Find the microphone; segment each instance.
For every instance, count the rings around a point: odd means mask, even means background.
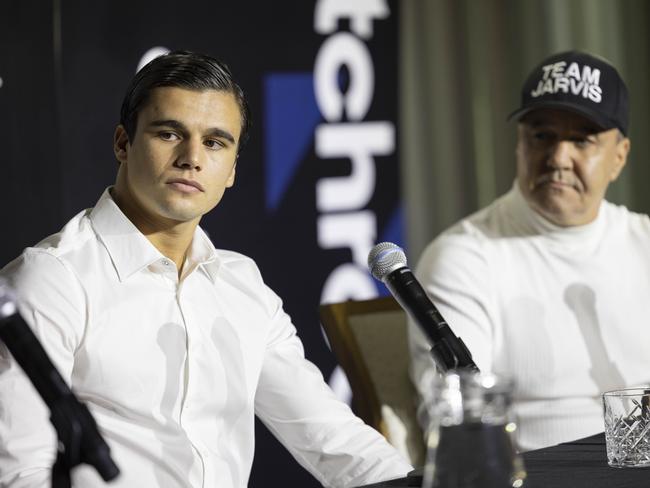
[[[373,247],[368,256],[368,266],[372,275],[378,280],[384,283],[401,306],[419,326],[428,338],[432,346],[431,353],[438,369],[444,373],[449,370],[466,369],[478,372],[478,368],[472,359],[471,353],[461,339],[454,334],[447,323],[431,301],[422,287],[408,267],[404,251],[398,246],[389,242],[382,242]]]
[[[53,364],[46,352],[30,328],[18,312],[16,296],[4,278],[0,277],[0,338],[25,372],[51,412],[50,419],[57,432],[60,443],[64,444],[64,453],[59,447],[59,457],[54,467],[53,478],[64,469],[69,469],[83,462],[92,465],[106,482],[114,479],[119,473],[119,469],[110,456],[110,449],[100,434],[95,421],[87,407],[77,399]]]

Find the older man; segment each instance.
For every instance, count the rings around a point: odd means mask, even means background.
[[[517,121],[517,178],[511,190],[488,206],[445,231],[426,248],[416,270],[421,282],[456,334],[463,338],[481,371],[511,376],[516,382],[513,404],[520,423],[517,442],[524,451],[594,434],[604,430],[600,394],[606,390],[650,381],[650,225],[649,218],[603,200],[607,189],[624,168],[629,150],[627,89],[617,70],[603,59],[577,51],[561,53],[544,60],[532,72],[523,86],[521,107],[510,116]],[[424,336],[412,325],[413,378],[424,400],[419,411],[424,427],[427,422],[427,402],[433,401],[428,393],[435,372]]]

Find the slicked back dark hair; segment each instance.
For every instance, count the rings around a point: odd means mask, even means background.
[[[212,57],[207,55],[186,51],[173,51],[167,54],[157,57],[144,66],[133,78],[127,90],[121,107],[120,122],[124,127],[130,141],[133,141],[136,132],[138,113],[147,102],[150,94],[153,89],[161,87],[176,87],[200,91],[211,89],[231,93],[235,98],[240,110],[241,118],[241,132],[238,145],[238,153],[248,138],[250,126],[250,111],[242,90],[235,82],[227,65]]]

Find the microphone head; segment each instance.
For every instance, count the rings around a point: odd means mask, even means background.
[[[405,254],[402,248],[393,243],[387,242],[382,242],[373,247],[368,256],[368,266],[371,273],[377,280],[384,281],[385,277],[393,271],[400,268],[406,267],[407,261]]]
[[[4,278],[0,276],[0,320],[4,319],[11,316],[16,313],[17,309],[16,304],[16,296],[14,292],[9,285],[8,281]]]

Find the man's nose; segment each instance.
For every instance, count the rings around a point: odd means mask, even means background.
[[[189,138],[179,145],[179,153],[175,165],[184,169],[192,169],[201,170],[201,162],[202,146],[201,141],[197,141]]]
[[[561,140],[557,142],[550,148],[547,161],[547,165],[552,168],[562,170],[571,169],[573,166],[573,151],[574,149],[572,141]]]

